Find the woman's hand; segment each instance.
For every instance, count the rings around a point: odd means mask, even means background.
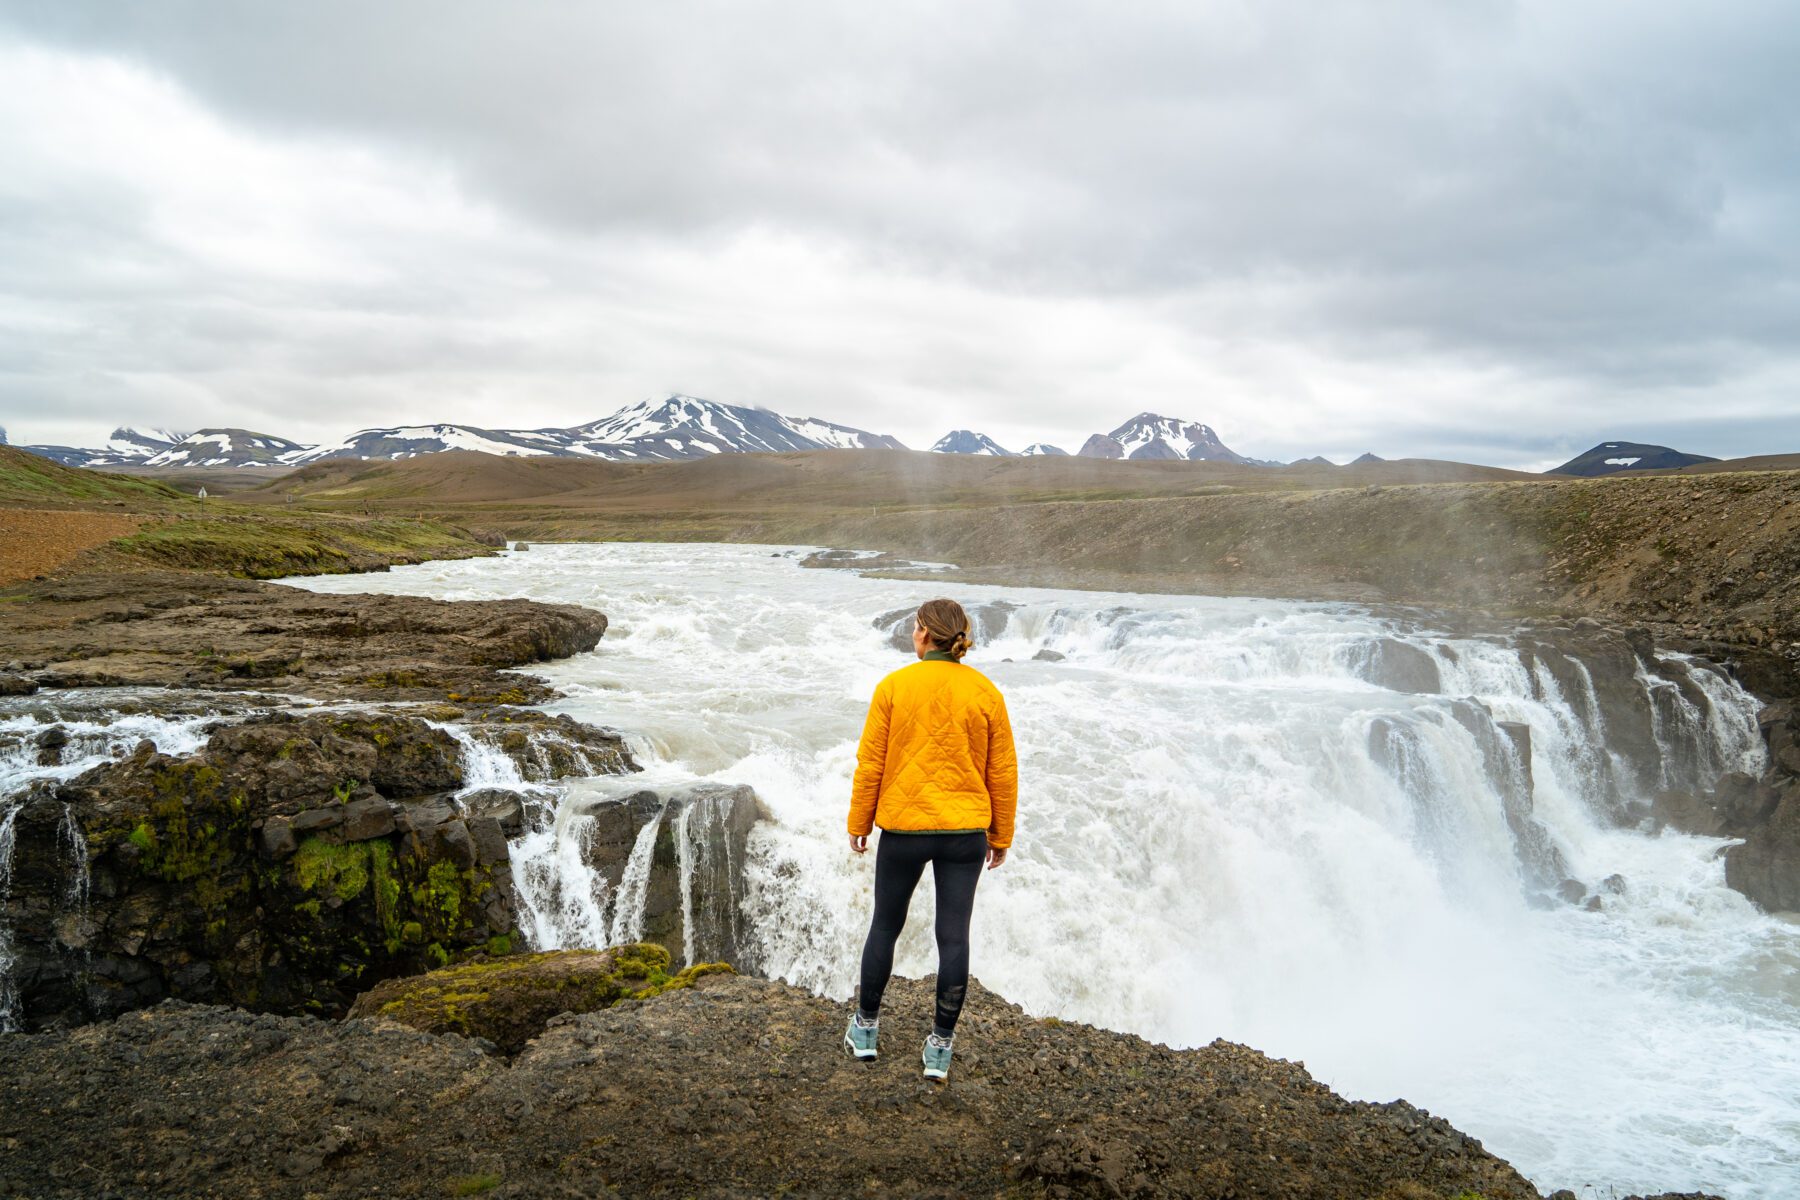
[[[1008,848],[998,848],[989,846],[986,852],[986,863],[987,869],[992,870],[1002,865],[1008,856]]]
[[[861,854],[865,853],[868,847],[868,835],[849,835],[849,841],[850,849],[857,854]]]

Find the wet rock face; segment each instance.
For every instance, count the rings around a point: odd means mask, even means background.
[[[1711,698],[1695,677],[1695,671],[1713,671],[1712,666],[1656,657],[1647,630],[1621,629],[1585,618],[1568,625],[1537,624],[1518,637],[1519,650],[1540,700],[1553,694],[1601,727],[1607,755],[1591,764],[1589,774],[1599,796],[1621,823],[1634,822],[1647,814],[1630,801],[1665,791],[1698,788],[1711,771],[1712,740],[1687,726],[1678,697],[1705,715],[1713,710]],[[1657,731],[1674,750],[1666,755]]]
[[[523,780],[545,784],[570,777],[625,773],[639,769],[618,732],[584,724],[565,714],[550,714],[538,710],[515,707],[493,707],[470,714],[461,725],[481,741],[498,749],[514,762]]]
[[[1358,672],[1361,677],[1374,684],[1395,691],[1418,694],[1435,694],[1442,690],[1441,675],[1435,658],[1427,650],[1393,638],[1379,638],[1370,643],[1365,660],[1359,665]]]
[[[641,886],[643,940],[666,947],[677,965],[721,960],[750,973],[760,968],[750,937],[750,920],[745,912],[746,884],[744,874],[750,835],[757,822],[770,819],[767,809],[749,786],[702,783],[667,792],[644,790],[596,808],[587,850],[588,863],[606,880],[611,894],[623,900],[634,893],[625,880],[646,827],[655,827]]]
[[[39,788],[16,816],[13,886],[0,911],[20,956],[16,979],[28,1028],[80,1022],[175,997],[279,1011],[342,1012],[355,994],[384,976],[417,973],[474,949],[511,950],[516,934],[507,840],[500,816],[462,812],[446,793],[461,783],[458,745],[422,720],[383,714],[342,713],[298,718],[259,718],[215,732],[204,751],[182,759],[156,754],[147,742],[124,761],[102,766],[59,788]]]
[[[1743,837],[1745,842],[1726,851],[1726,882],[1770,912],[1800,912],[1800,724],[1792,701],[1766,707],[1758,718],[1770,755],[1770,767],[1759,780],[1729,775],[1730,788],[1721,788],[1711,809],[1723,834]]]

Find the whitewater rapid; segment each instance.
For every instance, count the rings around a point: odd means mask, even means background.
[[[290,582],[319,591],[404,593],[452,599],[522,597],[599,607],[613,622],[598,650],[538,670],[569,695],[551,708],[626,732],[648,772],[632,785],[699,778],[754,786],[775,818],[756,832],[748,868],[756,947],[765,971],[835,997],[848,997],[870,903],[872,861],[847,853],[843,825],[856,739],[874,683],[907,661],[873,619],[936,594],[1021,605],[969,659],[1004,690],[1019,741],[1021,782],[1017,846],[1005,867],[984,877],[977,900],[972,970],[985,983],[1026,1008],[1188,1046],[1221,1037],[1304,1062],[1317,1078],[1355,1099],[1407,1098],[1471,1132],[1546,1188],[1711,1189],[1735,1198],[1793,1196],[1800,1173],[1800,927],[1765,915],[1724,884],[1719,839],[1612,828],[1599,782],[1610,762],[1602,717],[1533,676],[1504,640],[1449,636],[1348,606],[1253,599],[1153,596],[909,582],[799,567],[797,552],[767,546],[543,545],[498,557]],[[1529,726],[1535,814],[1571,877],[1624,880],[1599,913],[1533,900],[1493,772],[1492,721]],[[1761,768],[1753,698],[1705,672],[1708,705],[1682,714],[1699,776]],[[567,787],[561,812],[515,844],[515,858],[542,880],[582,868],[566,832],[577,808],[619,791],[619,780]],[[1445,695],[1410,695],[1367,683],[1358,667],[1378,638],[1400,639],[1436,655]],[[628,911],[592,904],[532,917],[538,944],[582,944],[631,932]],[[896,964],[906,974],[932,970],[929,887],[921,888]],[[1405,770],[1370,752],[1377,723],[1404,734]]]

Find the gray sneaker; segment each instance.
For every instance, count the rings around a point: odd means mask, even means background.
[[[861,1060],[872,1060],[877,1058],[878,1023],[863,1024],[859,1016],[853,1012],[849,1019],[844,1038],[844,1044],[852,1057]]]
[[[944,1039],[933,1033],[927,1036],[922,1052],[923,1074],[927,1079],[945,1080],[950,1066],[953,1050],[953,1039]]]

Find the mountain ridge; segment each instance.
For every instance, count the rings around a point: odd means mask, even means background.
[[[1558,466],[1547,470],[1544,474],[1586,477],[1592,477],[1631,471],[1679,468],[1720,461],[1716,457],[1681,452],[1666,446],[1622,441],[1608,441],[1600,443]]]

